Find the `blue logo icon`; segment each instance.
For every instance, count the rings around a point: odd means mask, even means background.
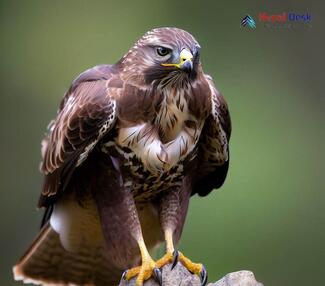
[[[250,15],[246,15],[241,21],[241,25],[244,27],[246,27],[246,26],[252,29],[255,29],[256,28],[256,24],[254,20]]]

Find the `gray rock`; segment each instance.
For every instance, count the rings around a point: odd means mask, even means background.
[[[199,286],[201,285],[199,277],[190,273],[181,263],[178,263],[175,268],[171,272],[171,265],[167,265],[162,268],[162,276],[163,286]],[[208,286],[263,286],[263,284],[256,281],[254,275],[251,271],[239,271],[237,272],[229,273],[221,279],[215,283],[208,284]],[[129,281],[121,280],[119,286],[136,286],[135,282],[136,278]],[[144,283],[144,286],[158,286],[154,279],[151,278]]]
[[[257,282],[253,273],[253,272],[245,270],[234,272],[228,274],[221,279],[216,282],[217,283],[211,283],[207,285],[209,286],[263,286],[263,284],[259,282]]]

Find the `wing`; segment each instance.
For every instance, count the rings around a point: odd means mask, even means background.
[[[206,120],[199,141],[199,147],[197,161],[198,159],[198,164],[195,177],[194,178],[194,184],[192,194],[198,193],[200,196],[204,196],[210,193],[214,189],[221,187],[225,180],[228,171],[229,161],[229,142],[231,131],[231,121],[227,105],[222,95],[216,89],[210,76],[206,76],[210,88],[212,108],[211,113]]]
[[[74,170],[84,162],[89,154],[100,140],[105,135],[114,127],[116,119],[116,104],[114,97],[121,85],[118,78],[118,74],[113,66],[101,65],[90,69],[81,74],[73,83],[61,102],[56,119],[50,123],[49,127],[50,133],[42,142],[42,149],[43,161],[41,165],[41,171],[45,174],[44,183],[39,202],[39,207],[51,205],[57,196],[64,191],[72,175]]]

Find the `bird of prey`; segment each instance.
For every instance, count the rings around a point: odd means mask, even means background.
[[[147,32],[115,65],[99,65],[85,71],[75,79],[62,100],[56,117],[49,125],[47,134],[42,143],[42,159],[41,170],[44,175],[44,182],[38,205],[45,209],[41,230],[28,250],[13,268],[15,279],[43,285],[117,285],[121,278],[129,280],[135,276],[137,285],[141,285],[153,276],[161,285],[161,268],[167,264],[181,263],[191,272],[200,276],[202,285],[206,284],[207,274],[203,264],[193,262],[174,247],[181,237],[191,195],[205,196],[222,185],[226,177],[229,163],[229,144],[231,125],[227,104],[215,87],[211,77],[204,74],[200,60],[200,46],[191,34],[178,28],[158,28]],[[151,256],[150,251],[166,241],[166,254],[155,262]]]

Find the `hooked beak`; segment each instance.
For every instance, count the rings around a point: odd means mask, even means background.
[[[192,71],[193,67],[193,56],[191,52],[187,49],[183,49],[180,54],[180,56],[179,63],[171,63],[161,64],[162,66],[171,67],[176,67],[188,73],[189,73]]]

